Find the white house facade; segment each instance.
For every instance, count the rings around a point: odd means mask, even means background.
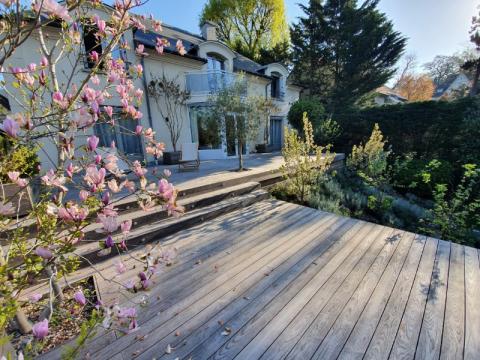
[[[116,51],[114,55],[122,58],[126,63],[142,63],[144,76],[136,81],[135,86],[145,91],[140,109],[144,117],[140,120],[120,119],[121,126],[133,130],[139,124],[146,128],[150,127],[156,132],[156,139],[165,143],[168,151],[172,150],[172,144],[165,120],[162,116],[156,99],[148,94],[148,85],[152,78],[164,75],[175,80],[190,93],[187,105],[180,111],[181,131],[178,144],[195,142],[199,144],[200,159],[222,159],[239,156],[235,141],[220,131],[221,127],[206,120],[205,113],[212,95],[241,74],[245,77],[247,84],[247,95],[258,95],[273,99],[278,111],[271,116],[268,132],[268,141],[272,149],[280,149],[283,143],[283,129],[287,122],[286,117],[291,105],[300,97],[301,88],[288,82],[289,72],[285,66],[276,63],[263,66],[235,52],[217,39],[215,24],[207,23],[202,27],[200,36],[171,26],[163,25],[163,31],[157,34],[152,31],[133,30],[125,35],[123,40],[129,44],[129,50]],[[115,141],[118,151],[133,159],[142,160],[149,163],[155,160],[145,152],[144,146],[138,137],[127,135],[120,131],[113,131],[99,124],[76,140],[78,146],[93,132],[100,138],[100,146],[110,146],[111,141]],[[37,36],[33,36],[18,49],[10,61],[15,66],[26,66],[40,58],[40,44]],[[46,143],[38,153],[44,170],[54,167],[57,159],[56,148],[53,143]],[[16,99],[16,89],[12,88],[7,90],[12,113],[21,112],[21,106]],[[155,50],[156,37],[164,38],[171,43],[160,56]],[[80,53],[89,53],[92,43],[88,33],[84,32]],[[70,67],[72,62],[66,59],[59,64],[59,74],[72,72]],[[121,107],[120,100],[114,96],[104,105],[109,105],[120,111]],[[187,53],[183,56],[178,53],[175,46],[177,39],[181,39]],[[144,45],[147,56],[139,56],[134,49],[140,44]],[[91,10],[101,17],[106,17],[110,8],[106,5],[103,10]],[[264,142],[264,129],[260,127],[257,144]],[[72,82],[80,83],[83,71],[78,71]],[[54,41],[56,28],[47,29],[50,39]],[[247,152],[254,152],[256,143],[247,145]],[[85,59],[83,72],[84,76],[90,64]],[[5,78],[7,84],[12,83]],[[228,121],[237,121],[233,118]]]

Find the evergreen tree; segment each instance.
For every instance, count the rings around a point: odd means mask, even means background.
[[[341,106],[348,106],[353,104],[362,96],[387,82],[395,72],[394,66],[402,55],[406,44],[406,39],[393,29],[393,23],[377,9],[379,0],[365,0],[360,6],[357,0],[310,0],[309,5],[300,5],[305,14],[291,29],[291,35],[293,47],[294,78],[297,83],[307,88],[311,95],[318,96],[330,112],[334,112]]]

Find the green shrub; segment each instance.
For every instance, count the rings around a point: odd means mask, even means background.
[[[451,240],[463,244],[478,246],[479,242],[474,232],[480,230],[480,170],[475,164],[468,164],[464,166],[464,174],[458,186],[454,189],[449,189],[446,184],[436,184],[434,195],[434,208],[429,212],[429,216],[422,220],[426,226],[422,229],[427,233],[445,240]]]
[[[340,135],[341,133],[341,129],[339,125],[335,120],[331,119],[321,120],[320,122],[314,130],[314,135],[316,143],[321,145],[324,144],[333,144]]]
[[[313,98],[305,98],[297,101],[291,106],[288,115],[288,120],[291,126],[298,131],[299,134],[303,134],[303,114],[307,113],[310,121],[314,129],[318,129],[321,123],[325,118],[325,110],[323,106],[317,99]],[[318,143],[321,144],[327,144],[325,143]]]
[[[431,198],[436,184],[441,183],[450,185],[453,181],[453,168],[450,163],[446,161],[434,160],[429,161],[422,159],[417,159],[414,154],[406,154],[404,157],[397,157],[392,167],[391,176],[392,187],[402,192],[409,192],[417,196],[424,198]]]
[[[388,163],[387,162],[390,151],[385,150],[386,143],[383,138],[383,135],[377,123],[374,128],[368,141],[364,146],[361,142],[359,145],[354,145],[351,153],[347,159],[347,168],[351,171],[356,172],[361,177],[370,183],[379,185],[384,182]]]
[[[22,178],[31,178],[39,173],[39,166],[40,164],[37,152],[34,148],[23,146],[19,146],[19,147],[11,149],[2,155],[2,160],[0,163],[0,176],[3,182],[10,182],[7,174],[8,171],[19,171]]]

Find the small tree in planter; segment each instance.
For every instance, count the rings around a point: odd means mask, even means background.
[[[182,113],[188,100],[190,97],[190,93],[186,90],[182,88],[178,81],[178,76],[172,79],[170,79],[163,73],[161,77],[153,77],[148,86],[148,94],[155,99],[158,109],[168,128],[173,148],[173,152],[164,152],[164,163],[169,164],[177,164],[180,159],[180,153],[177,149],[178,140],[179,140],[183,126],[183,120]]]
[[[210,96],[211,108],[211,116],[221,122],[223,127],[223,133],[235,139],[238,150],[238,156],[239,164],[238,171],[244,171],[243,150],[249,142],[255,140],[262,121],[262,113],[257,105],[259,101],[257,97],[246,97],[246,83],[243,76],[239,76],[231,85],[221,89],[217,94]],[[228,117],[235,115],[235,120],[233,126],[228,129],[226,124]]]

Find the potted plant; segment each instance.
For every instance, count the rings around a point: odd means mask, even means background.
[[[183,116],[185,107],[187,102],[190,97],[190,93],[182,88],[178,80],[178,76],[172,79],[167,78],[164,72],[161,77],[155,77],[151,75],[152,79],[148,86],[148,93],[156,102],[158,110],[165,122],[169,132],[172,145],[174,151],[165,151],[163,154],[163,160],[164,164],[170,165],[179,163],[181,158],[181,152],[177,150],[177,146],[183,126]]]
[[[32,180],[39,172],[39,160],[35,149],[27,146],[19,146],[15,148],[11,148],[5,139],[0,136],[0,151],[2,159],[0,163],[0,173],[1,191],[3,191],[6,199],[10,199],[16,211],[14,216],[18,215],[22,216],[27,215],[32,208],[32,201],[34,201],[40,187]]]

